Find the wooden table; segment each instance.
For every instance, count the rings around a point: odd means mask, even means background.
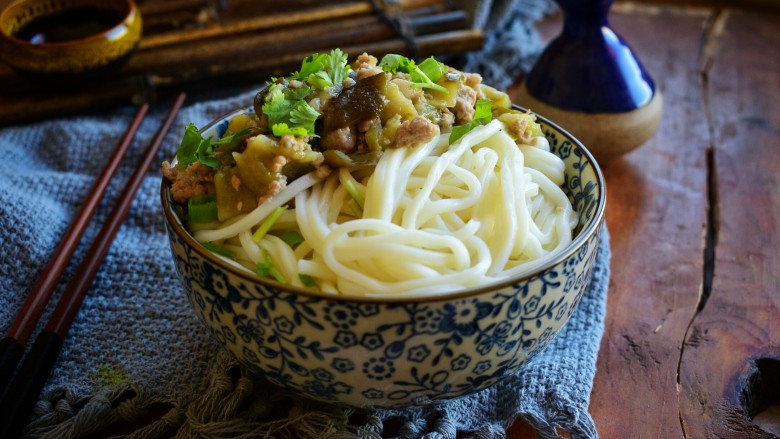
[[[748,8],[694,5],[617,3],[611,10],[610,24],[630,44],[664,95],[664,113],[659,129],[650,141],[622,158],[602,166],[608,186],[607,222],[611,236],[612,262],[605,331],[601,345],[590,408],[601,438],[770,438],[780,437],[780,200],[780,9],[754,4]],[[534,437],[529,427],[520,421],[511,428],[509,438]],[[541,24],[547,39],[558,34],[560,18]]]
[[[615,30],[629,42],[664,94],[664,115],[656,135],[646,144],[622,158],[602,166],[608,185],[607,223],[611,234],[612,270],[605,327],[589,409],[602,438],[767,438],[780,436],[780,282],[780,11],[756,4],[744,9],[696,1],[690,5],[617,2],[609,18]],[[531,427],[519,420],[508,432],[509,439],[534,437]],[[560,17],[540,24],[547,40],[558,33]]]

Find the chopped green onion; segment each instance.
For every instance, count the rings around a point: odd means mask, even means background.
[[[205,194],[192,197],[187,202],[188,218],[191,223],[208,223],[217,220],[217,206],[216,199],[210,195]]]
[[[475,113],[473,119],[474,121],[483,122],[488,122],[492,120],[492,100],[483,99],[476,102],[475,107]]]
[[[279,282],[285,284],[287,283],[287,281],[278,269],[274,265],[269,252],[265,248],[261,248],[261,252],[263,256],[264,261],[258,262],[256,268],[256,274],[261,277],[272,277]]]
[[[235,253],[227,248],[214,244],[210,242],[204,242],[203,245],[205,248],[214,253],[227,257],[231,259],[235,259]]]
[[[401,72],[410,74],[412,82],[411,86],[416,87],[433,89],[441,92],[447,94],[449,90],[435,83],[442,75],[443,64],[441,65],[432,57],[424,61],[420,65],[416,65],[413,60],[403,56],[395,54],[386,54],[378,64],[385,72],[394,73]],[[431,78],[428,74],[429,71],[436,79]],[[425,63],[425,71],[421,66]]]
[[[435,58],[431,56],[419,64],[418,67],[431,81],[435,83],[438,82],[447,70],[446,66],[442,63],[438,62]]]
[[[465,124],[453,127],[452,131],[448,140],[449,144],[453,144],[466,134],[475,128],[492,120],[492,101],[488,100],[479,100],[476,104],[475,113],[472,121]]]
[[[316,282],[309,276],[305,274],[299,274],[299,278],[304,286],[309,287],[316,287],[318,286]]]
[[[277,123],[272,126],[273,135],[279,137],[288,134],[292,135],[296,137],[304,137],[309,135],[309,131],[302,127],[295,127],[290,128],[286,123]]]
[[[254,242],[258,243],[265,235],[270,229],[273,225],[280,217],[287,208],[287,206],[280,206],[273,210],[263,221],[256,231],[253,233],[252,238]]]
[[[364,198],[357,189],[351,179],[347,179],[345,182],[345,187],[347,191],[360,207],[362,210],[364,207]]]
[[[304,239],[301,234],[295,231],[291,230],[283,233],[280,238],[286,243],[293,249],[294,249],[304,241]]]

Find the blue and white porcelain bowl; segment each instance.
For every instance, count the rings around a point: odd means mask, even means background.
[[[340,297],[292,287],[254,276],[230,266],[198,243],[186,230],[174,208],[167,180],[162,183],[161,196],[173,258],[182,287],[197,313],[215,339],[247,367],[272,382],[314,399],[360,407],[395,407],[429,404],[467,395],[489,387],[508,375],[522,372],[523,364],[546,346],[570,318],[588,284],[602,229],[606,197],[604,178],[589,152],[573,137],[542,117],[538,118],[554,152],[566,161],[565,188],[581,220],[572,243],[548,264],[521,277],[477,289],[462,290],[440,297],[368,298]],[[202,129],[204,137],[220,135],[227,121],[242,109],[218,119]]]

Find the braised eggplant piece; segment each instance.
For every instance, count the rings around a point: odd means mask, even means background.
[[[383,97],[386,84],[386,76],[383,72],[360,80],[352,87],[345,89],[337,96],[331,100],[323,115],[323,128],[327,131],[350,127],[361,121],[375,119],[382,111],[385,104]]]

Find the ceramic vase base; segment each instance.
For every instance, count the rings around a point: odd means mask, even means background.
[[[615,113],[588,113],[564,110],[543,102],[533,97],[523,83],[519,92],[518,104],[530,110],[555,122],[583,143],[588,150],[593,153],[599,162],[606,162],[622,155],[636,148],[648,140],[654,133],[661,119],[663,100],[660,90],[656,89],[652,99],[645,105],[629,112]]]

